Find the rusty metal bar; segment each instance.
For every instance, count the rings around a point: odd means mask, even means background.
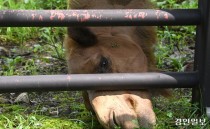
[[[167,25],[196,25],[200,24],[201,15],[199,9],[184,9],[164,10],[144,9],[140,9],[110,10],[105,10],[0,10],[0,27],[38,27],[61,26],[117,26],[143,26],[148,25],[146,26]]]
[[[101,74],[82,74],[60,75],[50,75],[28,76],[4,76],[0,77],[0,92],[16,92],[31,91],[29,92],[36,91],[52,91],[75,90],[129,90],[133,90],[145,88],[191,88],[198,84],[198,79],[197,72],[190,72],[188,73],[123,73]]]

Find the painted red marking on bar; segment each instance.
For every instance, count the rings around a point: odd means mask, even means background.
[[[160,10],[156,10],[156,13],[155,13],[157,17],[158,20],[160,16]]]
[[[53,20],[56,14],[55,15],[55,11],[52,10],[51,13],[50,20]]]
[[[138,17],[144,19],[147,15],[147,13],[143,12],[139,12],[139,13]]]
[[[165,13],[164,15],[165,19],[169,20],[167,19],[169,19],[168,13]]]
[[[32,14],[32,20],[36,19],[35,18],[35,14]]]
[[[39,18],[40,21],[43,21],[43,16],[40,15]]]
[[[81,16],[83,17],[80,17],[80,21],[83,22],[84,22],[90,19],[91,17],[91,16],[86,10],[83,15],[82,13]]]
[[[62,13],[57,13],[59,21],[60,20],[64,20],[65,19],[65,15]]]
[[[65,15],[61,12],[59,11],[51,10],[51,13],[50,20],[54,20],[55,16],[56,17],[58,18],[56,19],[63,20],[65,19]]]

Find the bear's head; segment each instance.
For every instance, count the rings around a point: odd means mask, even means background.
[[[66,38],[65,46],[66,48],[67,60],[69,67],[69,73],[73,74],[98,73],[127,73],[148,72],[148,62],[147,57],[144,52],[140,45],[143,40],[138,40],[134,33],[136,28],[129,27],[88,27],[90,28],[82,27],[68,27],[68,35]],[[113,128],[119,126],[126,129],[136,128],[140,126],[152,128],[156,121],[151,102],[150,96],[150,92],[147,90],[138,90],[136,91],[86,91],[84,99],[87,107],[91,108],[96,114],[100,123],[106,128]]]

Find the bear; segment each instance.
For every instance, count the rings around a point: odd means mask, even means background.
[[[152,26],[114,26],[92,27],[86,27],[72,26],[67,28],[67,35],[65,39],[65,43],[66,55],[69,73],[72,74],[117,73],[139,73],[156,71],[155,63],[154,48],[157,39],[156,28]],[[153,110],[151,99],[153,92],[148,89],[139,89],[141,90],[113,91],[94,91],[92,90],[84,91],[83,96],[86,108],[94,112],[99,121],[104,128],[109,129],[120,127],[124,129],[130,129],[143,127],[146,128],[154,128],[156,121],[156,116]],[[69,0],[70,9],[147,9],[154,8],[153,4],[148,0]],[[168,94],[164,91],[161,91],[157,89],[157,92]]]

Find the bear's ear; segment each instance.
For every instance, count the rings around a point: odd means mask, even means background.
[[[87,28],[85,27],[68,27],[68,36],[72,39],[77,43],[82,46],[85,47],[91,46],[97,43],[97,39],[96,35]]]

